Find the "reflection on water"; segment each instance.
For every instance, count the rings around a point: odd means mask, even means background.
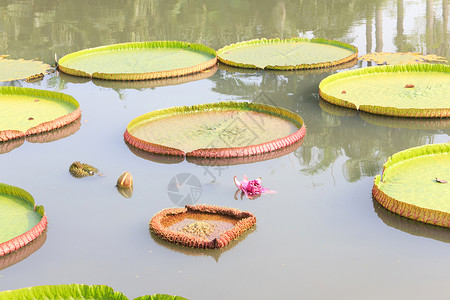
[[[7,268],[25,259],[32,254],[41,248],[45,242],[47,238],[47,229],[41,235],[25,246],[17,250],[4,256],[0,257],[0,271]]]
[[[73,134],[79,130],[81,125],[81,118],[79,118],[71,123],[60,128],[52,130],[48,132],[39,133],[39,134],[30,135],[24,138],[15,139],[4,142],[0,142],[0,154],[7,153],[22,145],[25,140],[31,143],[48,143],[65,138]]]
[[[373,203],[374,211],[383,222],[387,225],[410,234],[412,235],[430,238],[447,243],[450,243],[450,229],[439,226],[432,225],[417,221],[401,216],[390,211],[385,208],[378,203],[376,199],[373,198]]]
[[[75,2],[49,1],[41,2],[26,1],[2,1],[0,8],[2,33],[0,33],[0,53],[11,54],[15,57],[39,57],[47,62],[53,63],[54,52],[61,56],[82,49],[122,42],[137,42],[151,40],[177,40],[203,43],[215,49],[222,47],[228,44],[259,37],[274,37],[285,38],[312,33],[316,36],[342,40],[350,43],[355,42],[354,25],[362,20],[367,24],[363,26],[367,41],[367,52],[376,51],[386,51],[386,41],[383,35],[390,25],[396,26],[394,41],[398,51],[411,51],[432,53],[444,56],[448,56],[448,1],[428,0],[424,3],[406,3],[400,0],[394,5],[382,0],[370,1],[347,0],[311,1],[278,1],[262,0],[217,2],[204,0],[192,2],[175,0],[161,1],[133,0],[124,5],[119,1],[89,1],[83,0]],[[386,6],[395,11],[396,19],[388,23],[383,18],[387,15]],[[375,49],[372,49],[372,28],[375,23]],[[417,25],[422,23],[424,18],[426,23],[425,31]],[[425,15],[417,15],[416,11],[426,11]],[[405,24],[405,20],[414,20],[414,24]]]
[[[169,242],[160,238],[150,231],[149,230],[150,235],[155,242],[159,245],[169,249],[172,251],[184,254],[184,255],[199,256],[211,256],[217,262],[219,262],[219,259],[222,254],[230,250],[240,243],[245,240],[247,236],[256,230],[256,225],[243,232],[237,239],[231,241],[229,244],[222,248],[216,249],[208,249],[194,248],[182,246]]]

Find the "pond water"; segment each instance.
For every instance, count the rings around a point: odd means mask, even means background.
[[[0,290],[42,285],[78,283],[108,285],[132,298],[146,294],[165,293],[180,295],[190,299],[394,299],[445,298],[450,294],[450,230],[414,222],[389,213],[371,198],[374,175],[381,173],[383,164],[390,155],[406,148],[450,140],[450,120],[420,121],[376,117],[330,106],[318,99],[318,83],[337,70],[284,72],[238,70],[221,65],[209,78],[188,82],[178,81],[124,84],[52,74],[37,82],[13,81],[2,85],[30,87],[66,93],[76,98],[81,106],[82,118],[77,131],[61,139],[46,143],[27,141],[13,150],[0,155],[0,182],[21,187],[33,195],[37,204],[45,206],[49,222],[46,238],[40,241],[41,247],[21,262],[0,264],[7,267],[0,271]],[[321,37],[340,40],[357,46],[361,55],[373,51],[412,51],[449,57],[449,0],[360,1],[356,0],[280,1],[183,1],[99,1],[25,1],[0,1],[0,54],[9,54],[11,58],[39,59],[53,64],[55,52],[59,57],[86,48],[116,43],[155,40],[177,40],[201,43],[216,49],[232,43],[255,38]],[[274,159],[246,164],[218,166],[200,166],[184,160],[178,163],[161,163],[136,156],[123,141],[123,134],[128,123],[137,116],[158,109],[229,100],[274,104],[298,113],[305,121],[307,133],[302,145],[290,154]],[[171,180],[182,173],[195,176],[199,184],[191,200],[201,203],[232,207],[253,213],[257,218],[256,226],[228,248],[210,251],[176,247],[149,235],[148,224],[151,217],[162,209],[176,206],[169,188]],[[263,186],[278,191],[253,200],[235,197],[234,175],[241,179],[245,173],[251,179],[262,177]],[[74,160],[95,165],[105,175],[76,179],[67,170]],[[131,198],[124,197],[115,189],[116,180],[123,171],[130,171],[134,178],[134,190]],[[185,189],[179,193],[190,194],[193,190]],[[368,65],[360,62],[352,69]]]

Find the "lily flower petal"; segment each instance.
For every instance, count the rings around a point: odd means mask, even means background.
[[[235,175],[234,179],[235,185],[241,190],[243,194],[244,194],[250,199],[255,199],[264,193],[274,193],[275,191],[262,187],[262,180],[260,177],[254,180],[249,181],[246,175],[243,176],[243,181],[239,181]]]

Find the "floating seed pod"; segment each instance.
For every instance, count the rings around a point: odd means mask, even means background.
[[[83,177],[92,176],[99,171],[98,170],[98,169],[92,166],[85,163],[77,162],[75,162],[70,166],[69,171],[72,176],[79,178]]]
[[[117,187],[125,188],[134,186],[133,185],[133,180],[132,175],[128,172],[127,171],[123,173],[122,174],[118,179],[117,182]]]

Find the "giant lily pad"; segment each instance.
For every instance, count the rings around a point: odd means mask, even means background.
[[[61,71],[71,75],[111,80],[138,80],[157,79],[175,77],[199,72],[212,67],[216,64],[217,59],[215,50],[200,44],[175,41],[154,41],[150,42],[128,43],[110,45],[83,50],[69,54],[61,58],[58,62],[58,67]]]
[[[378,202],[387,209],[405,217],[419,221],[445,227],[450,227],[450,184],[446,183],[450,180],[450,143],[444,144],[434,144],[408,149],[397,153],[390,157],[384,165],[382,176],[378,175],[374,178],[373,195]]]
[[[446,65],[419,64],[413,65],[379,66],[341,72],[330,76],[321,81],[319,85],[320,96],[325,100],[333,104],[376,114],[392,116],[425,118],[436,117],[450,117],[450,66]]]
[[[330,67],[351,61],[357,57],[357,48],[351,45],[341,42],[319,38],[315,38],[310,40],[305,38],[292,38],[290,39],[261,39],[246,41],[226,46],[217,51],[219,61],[229,65],[244,68],[271,69],[286,70],[306,69]]]
[[[62,127],[78,119],[81,115],[81,113],[78,102],[71,96],[61,93],[28,88],[10,87],[0,87],[0,110],[1,114],[0,121],[0,142],[12,139],[49,131]]]
[[[35,206],[33,197],[29,193],[22,189],[9,185],[0,183],[0,257],[14,251],[26,245],[38,237],[45,229],[47,225],[47,219],[42,206]]]
[[[7,300],[30,299],[42,300],[53,299],[71,299],[84,300],[82,299],[91,300],[129,300],[123,293],[115,291],[110,287],[105,285],[92,285],[92,286],[81,284],[70,284],[68,285],[54,285],[38,286],[0,292],[0,299]],[[135,300],[188,300],[182,297],[163,294],[154,294],[135,298]]]
[[[255,225],[256,219],[251,213],[230,208],[207,205],[186,205],[185,208],[174,208],[166,209],[156,214],[150,221],[150,230],[158,236],[170,242],[190,247],[209,249],[218,249],[227,245],[239,236],[245,231]]]
[[[306,128],[301,117],[287,110],[266,105],[243,102],[220,102],[220,103],[197,105],[189,107],[177,107],[150,112],[132,120],[128,125],[124,135],[126,141],[135,147],[146,151],[159,154],[194,157],[220,158],[250,156],[277,150],[288,146],[300,140],[305,134]]]
[[[11,81],[15,80],[31,78],[38,74],[44,76],[51,67],[51,66],[40,61],[34,60],[28,60],[20,59],[16,60],[10,59],[6,59],[7,55],[0,55],[0,82],[5,81]]]

